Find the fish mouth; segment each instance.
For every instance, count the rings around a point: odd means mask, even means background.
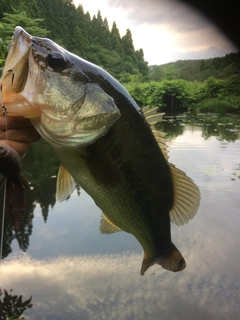
[[[18,26],[15,30],[10,48],[8,53],[3,72],[2,77],[0,80],[1,89],[1,93],[2,103],[6,106],[8,115],[17,116],[23,116],[29,118],[39,116],[40,112],[37,107],[33,108],[33,106],[29,104],[29,101],[20,94],[24,90],[29,74],[29,58],[32,46],[32,37],[22,28]]]
[[[29,70],[29,65],[28,63],[31,46],[31,37],[25,30],[20,27],[16,27],[13,38],[11,46],[7,57],[1,81],[3,86],[3,91],[5,87],[10,91],[16,93],[21,92],[24,88],[27,78]]]

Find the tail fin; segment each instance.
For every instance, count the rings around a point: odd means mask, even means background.
[[[181,271],[185,269],[186,265],[186,263],[183,257],[177,248],[173,245],[173,249],[167,254],[161,257],[155,258],[147,257],[145,254],[143,260],[140,274],[143,275],[147,271],[149,267],[155,264],[155,263],[161,265],[164,269],[175,272]]]

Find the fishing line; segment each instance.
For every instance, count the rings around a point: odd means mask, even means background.
[[[1,237],[0,254],[0,262],[2,262],[3,258],[3,244],[4,232],[5,216],[6,201],[6,197],[7,181],[7,175],[4,180],[4,187],[3,204],[3,209],[2,220]],[[1,277],[1,267],[0,269],[0,279]]]
[[[3,110],[3,114],[6,118],[6,128],[5,126],[6,136],[6,140],[8,140],[7,124],[7,117],[6,117],[7,115],[7,109],[5,105],[3,104],[2,95],[2,83],[0,86],[0,103]]]
[[[4,181],[4,188],[3,201],[2,220],[1,236],[0,249],[0,263],[2,263],[3,257],[3,244],[4,232],[5,218],[6,200],[7,181],[7,176],[6,174]],[[3,110],[3,114],[6,118],[6,125],[5,129],[6,135],[6,140],[8,140],[7,123],[7,109],[5,105],[3,104],[2,95],[2,83],[0,86],[0,103]],[[1,264],[0,266],[0,280],[1,278]]]

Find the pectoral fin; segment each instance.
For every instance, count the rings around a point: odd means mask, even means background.
[[[196,215],[198,208],[200,204],[200,193],[199,189],[189,177],[187,177],[185,173],[177,168],[173,165],[169,163],[169,167],[171,171],[174,189],[174,202],[170,214],[171,221],[177,225],[180,226],[186,223]]]
[[[60,165],[57,178],[56,195],[58,201],[61,202],[67,198],[72,193],[75,188],[75,182],[73,178],[67,169],[62,165]]]
[[[104,213],[102,213],[100,224],[100,233],[103,234],[110,234],[115,233],[123,230],[120,229],[120,228],[115,225],[108,219]]]

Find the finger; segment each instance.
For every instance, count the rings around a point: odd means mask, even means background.
[[[2,145],[10,146],[12,148],[18,153],[21,158],[23,158],[27,151],[29,146],[28,143],[12,141],[10,140],[1,140],[0,143]]]
[[[5,130],[7,126],[8,129],[13,128],[17,128],[32,127],[30,120],[22,117],[16,116],[0,116],[0,128],[1,130]]]
[[[40,137],[36,130],[32,127],[26,128],[25,127],[21,129],[10,129],[6,131],[0,131],[0,140],[8,140],[17,142],[21,142],[29,144],[31,144],[38,141],[40,138]]]

